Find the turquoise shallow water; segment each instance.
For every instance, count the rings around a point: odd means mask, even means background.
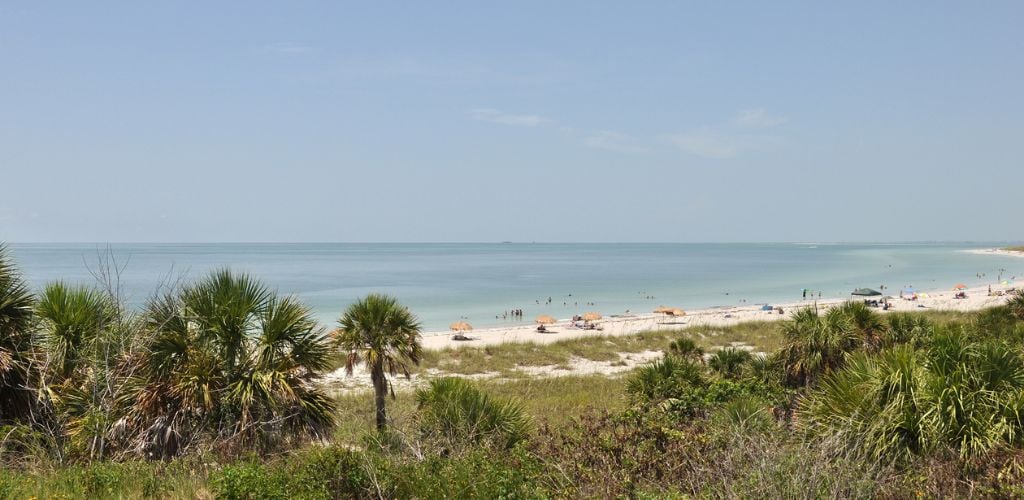
[[[131,304],[142,304],[167,279],[193,279],[220,266],[253,273],[281,292],[300,296],[324,323],[331,324],[352,300],[375,290],[395,295],[419,316],[428,330],[443,330],[450,323],[464,317],[477,327],[516,324],[516,320],[501,318],[506,310],[522,308],[525,322],[542,313],[562,318],[593,309],[606,315],[648,311],[661,304],[687,309],[755,303],[800,301],[802,289],[820,290],[825,298],[845,296],[854,288],[887,286],[895,295],[900,287],[912,285],[922,290],[947,289],[958,282],[973,286],[995,281],[1003,268],[1003,278],[1024,277],[1024,258],[969,254],[962,250],[998,246],[990,243],[958,244],[327,244],[295,244],[11,244],[10,249],[27,279],[37,288],[54,279],[95,284],[90,269],[95,270],[99,256],[108,251],[124,269],[121,275],[122,290]]]

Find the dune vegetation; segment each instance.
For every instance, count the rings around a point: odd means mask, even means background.
[[[240,498],[857,497],[1013,497],[1024,495],[1024,296],[1016,294],[1006,306],[969,313],[932,312],[880,314],[858,303],[798,312],[791,320],[723,328],[581,339],[544,346],[520,345],[422,352],[415,317],[391,297],[372,295],[340,313],[339,329],[330,335],[298,300],[278,296],[255,278],[224,270],[158,294],[140,311],[124,307],[114,287],[49,284],[38,294],[31,292],[10,259],[0,251],[0,498]],[[523,376],[515,367],[564,364],[573,359],[613,361],[622,353],[661,351],[657,359],[618,375]],[[343,367],[372,372],[373,390],[332,394],[320,381],[325,372]],[[392,381],[409,373],[428,378],[413,390],[394,391]],[[475,379],[474,374],[497,372],[502,377]],[[444,369],[444,376],[429,377],[428,369]],[[754,352],[734,347],[735,341],[754,347]]]

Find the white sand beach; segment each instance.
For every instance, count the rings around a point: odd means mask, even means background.
[[[1009,250],[998,248],[990,248],[988,249],[983,249],[967,250],[966,252],[968,253],[984,255],[994,255],[1024,258],[1024,252],[1017,251],[1013,250]]]
[[[772,305],[783,309],[783,314],[773,311],[763,311],[760,304],[745,306],[694,310],[681,317],[665,317],[659,314],[641,314],[629,316],[607,317],[597,322],[602,330],[586,330],[572,327],[569,319],[562,319],[555,324],[548,325],[546,333],[537,332],[534,324],[511,327],[482,329],[467,332],[470,340],[453,341],[451,332],[428,332],[423,337],[423,347],[427,349],[439,349],[464,347],[476,347],[514,342],[544,344],[581,337],[629,335],[645,331],[681,330],[692,326],[725,326],[752,321],[775,321],[789,318],[798,308],[815,306],[826,308],[847,301],[851,298],[831,298],[817,301],[807,300],[800,302]],[[966,298],[960,299],[953,298],[958,293],[950,289],[920,291],[917,300],[905,300],[897,297],[890,300],[891,308],[887,311],[877,308],[879,312],[934,310],[971,311],[1000,305],[1006,302],[1010,295],[1005,292],[1015,288],[1011,285],[991,285],[993,294],[1003,291],[1003,295],[989,295],[988,285],[966,289]]]

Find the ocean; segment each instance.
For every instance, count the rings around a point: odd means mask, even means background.
[[[977,285],[1024,276],[1024,258],[972,254],[963,250],[1000,246],[996,244],[525,244],[371,244],[335,243],[260,244],[64,244],[9,244],[17,265],[36,290],[53,280],[95,285],[100,261],[110,256],[120,269],[120,283],[124,298],[133,306],[140,306],[163,284],[193,280],[221,267],[253,274],[281,293],[296,295],[309,305],[322,323],[332,326],[348,304],[369,292],[382,292],[394,295],[420,318],[427,331],[444,331],[451,322],[464,318],[478,328],[526,323],[542,313],[562,318],[592,310],[607,315],[647,312],[660,305],[690,309],[751,304],[800,302],[806,289],[825,298],[846,297],[856,287],[884,288],[895,296],[904,285],[923,290],[947,290],[955,284]],[[522,321],[506,313],[515,308],[523,311]]]

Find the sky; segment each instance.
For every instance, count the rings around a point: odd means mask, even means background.
[[[491,242],[1003,241],[1023,239],[1024,160],[1024,2],[1006,2],[549,2],[28,2],[0,1],[0,242],[174,242]]]

